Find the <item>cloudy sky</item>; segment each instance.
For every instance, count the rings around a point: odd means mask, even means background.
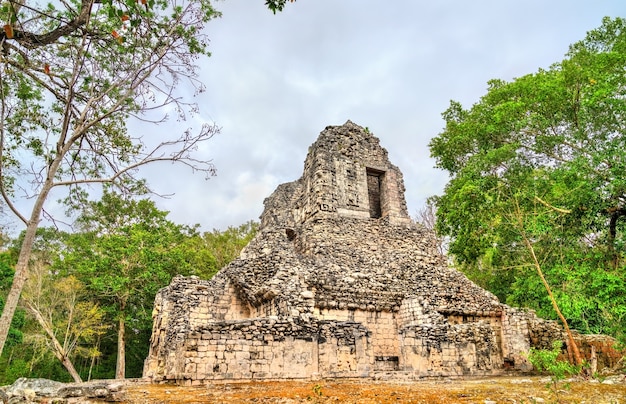
[[[409,212],[413,216],[429,196],[441,193],[448,175],[435,169],[433,160],[429,158],[428,142],[444,128],[441,114],[453,99],[468,107],[485,93],[487,81],[494,78],[510,80],[562,60],[570,44],[583,38],[587,31],[599,26],[603,16],[626,16],[626,3],[622,0],[429,0],[396,0],[387,2],[364,0],[297,0],[276,16],[264,7],[264,0],[227,0],[215,3],[224,16],[208,24],[212,57],[201,62],[200,75],[208,90],[196,99],[201,107],[200,119],[217,123],[223,129],[197,156],[215,162],[219,175],[207,181],[183,168],[159,169],[159,175],[148,174],[150,182],[159,193],[176,193],[170,199],[157,199],[158,207],[171,212],[169,218],[179,223],[200,224],[204,230],[221,229],[258,218],[263,208],[263,201],[279,184],[300,178],[308,147],[326,126],[343,124],[348,119],[371,130],[389,152],[391,161],[403,171]]]

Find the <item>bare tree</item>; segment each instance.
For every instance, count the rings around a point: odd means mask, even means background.
[[[32,261],[30,268],[31,276],[25,286],[22,301],[27,310],[40,326],[44,333],[41,339],[45,341],[48,348],[67,370],[75,382],[81,382],[82,380],[73,363],[73,356],[94,357],[99,356],[99,351],[95,347],[98,337],[105,332],[104,317],[105,312],[92,302],[81,298],[85,293],[85,287],[78,279],[73,276],[55,278],[44,261],[38,259]]]
[[[196,76],[197,58],[207,54],[207,40],[202,31],[203,25],[218,14],[208,0],[139,1],[99,0],[60,1],[43,6],[10,0],[0,7],[0,20],[7,21],[0,35],[0,190],[2,203],[25,225],[24,236],[12,284],[0,320],[0,355],[5,344],[10,323],[29,272],[28,265],[37,229],[42,218],[47,215],[45,205],[53,189],[66,189],[66,203],[79,207],[87,198],[86,184],[108,184],[132,193],[146,190],[145,183],[138,176],[138,169],[150,163],[167,161],[181,163],[208,176],[215,174],[212,162],[196,159],[193,153],[199,145],[217,133],[217,127],[207,124],[194,130],[190,128],[170,139],[156,132],[143,134],[128,133],[126,122],[133,117],[155,123],[164,121],[169,111],[182,121],[197,108],[176,91],[183,84],[197,93],[204,90]],[[18,199],[30,200],[33,206],[22,212]]]
[[[414,220],[423,226],[427,229],[432,231],[435,237],[437,245],[437,248],[440,254],[446,255],[448,251],[448,238],[440,236],[436,234],[436,205],[432,199],[428,199],[426,203],[422,208],[418,209]]]

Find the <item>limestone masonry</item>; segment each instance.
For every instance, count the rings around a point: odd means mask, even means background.
[[[218,379],[265,379],[398,376],[408,378],[497,374],[504,369],[529,370],[525,355],[531,347],[550,347],[552,340],[565,340],[559,324],[537,318],[533,313],[505,306],[492,294],[472,283],[461,273],[448,267],[446,258],[437,251],[434,234],[411,221],[407,211],[402,174],[389,160],[387,152],[369,131],[349,121],[341,126],[328,126],[310,148],[300,180],[280,185],[266,201],[258,234],[234,261],[209,280],[179,277],[158,293],[155,302],[153,332],[149,355],[145,363],[144,376],[155,381],[173,381],[183,384],[199,384]],[[578,335],[583,351],[593,345],[601,361],[608,361],[607,344]]]

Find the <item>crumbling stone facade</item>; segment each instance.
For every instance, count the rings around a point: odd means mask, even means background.
[[[494,295],[480,288],[457,271],[448,267],[446,258],[438,253],[433,233],[411,221],[406,208],[402,172],[389,161],[387,152],[369,131],[349,121],[341,126],[325,128],[309,151],[300,180],[280,185],[266,201],[259,232],[237,259],[208,280],[178,277],[158,294],[155,301],[153,335],[143,375],[155,381],[170,380],[190,385],[218,379],[266,379],[348,377],[368,377],[384,374],[413,378],[430,376],[492,375],[506,368],[529,369],[525,355],[531,346],[546,346],[554,339],[564,339],[559,325],[536,318],[535,314],[502,305]]]

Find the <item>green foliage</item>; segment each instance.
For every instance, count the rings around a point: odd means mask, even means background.
[[[539,372],[544,372],[550,375],[552,381],[560,381],[565,379],[565,378],[579,373],[581,369],[577,366],[571,364],[565,360],[559,360],[558,358],[562,351],[563,341],[554,341],[551,350],[531,348],[528,357],[529,360],[535,369]]]
[[[98,357],[100,353],[96,345],[100,337],[108,327],[103,323],[104,311],[92,300],[92,296],[88,295],[84,284],[73,275],[61,276],[51,271],[47,264],[37,263],[38,268],[31,270],[31,276],[22,295],[22,299],[30,314],[35,318],[42,330],[41,336],[58,356],[66,357],[73,361],[79,357],[87,358]]]
[[[15,263],[14,257],[11,256],[10,252],[4,251],[6,252],[0,252],[0,291],[4,292],[8,290],[11,284],[14,272],[13,267]]]
[[[102,312],[84,292],[84,285],[73,276],[67,276],[51,270],[50,264],[64,252],[64,242],[68,235],[53,228],[39,228],[34,243],[34,248],[29,265],[30,276],[21,298],[22,308],[18,309],[14,315],[6,346],[9,351],[7,355],[3,355],[7,368],[20,369],[19,363],[28,363],[29,371],[25,376],[33,375],[43,377],[54,375],[55,380],[70,380],[67,372],[60,364],[54,352],[73,361],[82,357],[89,358],[100,355],[96,344],[105,327],[102,323]],[[12,243],[10,250],[3,254],[12,263],[23,242],[23,234]]]
[[[37,303],[37,307],[49,317],[59,337],[69,329],[80,339],[72,361],[82,378],[115,378],[117,329],[119,319],[123,318],[129,331],[126,336],[126,377],[141,377],[152,328],[151,315],[156,292],[170,282],[172,277],[178,274],[209,277],[233,260],[256,233],[258,223],[250,222],[221,231],[216,230],[201,234],[193,227],[175,224],[167,219],[167,212],[158,210],[152,201],[129,199],[112,192],[105,192],[100,200],[91,202],[76,222],[77,232],[69,234],[50,228],[38,228],[31,261],[31,277],[24,291],[24,302]],[[11,331],[12,338],[0,360],[0,383],[12,383],[18,376],[40,377],[69,381],[68,373],[51,353],[41,328],[31,316],[25,316],[24,310],[18,310]],[[6,252],[0,253],[0,289],[6,291],[10,286],[13,273],[12,265],[23,241],[22,234]],[[88,316],[96,308],[101,308],[103,317]],[[72,324],[67,322],[70,307],[74,312]],[[72,295],[75,299],[71,306],[64,305]],[[96,324],[88,321],[95,318]]]
[[[19,309],[14,317],[5,349],[0,357],[0,385],[12,384],[18,377],[37,377],[63,381],[72,381],[69,375],[49,349],[45,341],[40,338],[40,330],[31,318],[27,316],[25,310]]]
[[[209,279],[218,271],[229,263],[238,256],[240,252],[251,240],[255,236],[258,229],[258,222],[249,221],[237,227],[229,226],[225,231],[215,230],[189,238],[185,244],[185,248],[187,260],[188,273],[180,272],[184,274],[199,276],[204,279]]]
[[[111,192],[105,192],[101,200],[89,203],[78,221],[83,232],[72,234],[67,241],[67,249],[57,262],[56,266],[60,272],[72,273],[83,280],[100,305],[107,313],[107,320],[113,329],[122,322],[128,329],[139,331],[150,329],[152,306],[156,292],[168,283],[184,263],[184,255],[180,247],[187,238],[195,234],[194,228],[177,225],[166,219],[167,212],[159,211],[152,201],[128,199]]]
[[[88,200],[87,184],[108,184],[129,193],[147,192],[145,181],[138,177],[137,170],[145,164],[165,161],[180,162],[207,175],[213,175],[215,170],[210,160],[194,158],[193,153],[199,144],[210,139],[218,131],[215,126],[207,124],[195,129],[185,128],[173,138],[148,138],[127,131],[127,119],[141,115],[141,121],[159,123],[166,120],[168,111],[176,111],[179,122],[198,109],[175,89],[183,81],[199,92],[205,90],[196,76],[199,56],[209,56],[205,24],[219,15],[209,0],[182,0],[175,3],[157,0],[105,0],[100,1],[77,1],[24,4],[13,2],[0,5],[0,17],[6,23],[0,35],[3,50],[0,59],[0,150],[0,194],[4,204],[26,228],[10,292],[5,302],[0,321],[0,353],[4,349],[10,323],[18,304],[18,299],[27,278],[31,249],[45,204],[52,189],[64,189],[65,202],[70,209],[81,209]],[[21,212],[17,198],[31,198],[30,212]]]
[[[111,192],[105,192],[101,199],[90,203],[77,222],[82,231],[71,235],[67,238],[64,252],[54,264],[59,273],[74,274],[82,280],[100,305],[107,313],[107,320],[111,327],[110,333],[115,331],[121,318],[132,332],[127,334],[127,376],[140,377],[149,342],[152,320],[152,312],[155,295],[159,289],[167,285],[176,274],[204,276],[208,278],[233,259],[255,234],[257,224],[253,222],[230,228],[223,232],[215,231],[201,235],[192,227],[175,224],[167,219],[168,212],[158,210],[152,201],[128,199]],[[115,355],[115,351],[103,349],[103,361],[107,361],[106,355]],[[115,339],[111,334],[105,341]]]
[[[322,390],[323,386],[319,384],[315,384],[312,388],[312,395],[308,395],[307,398],[308,401],[319,402],[319,401],[324,395]]]
[[[5,365],[0,367],[0,385],[6,385],[11,384],[19,378],[29,374],[29,366],[27,362],[23,359],[17,359],[10,361],[8,364],[5,358],[0,359],[0,364]]]
[[[531,348],[527,357],[535,369],[539,372],[547,373],[550,377],[550,382],[546,386],[555,396],[557,402],[560,402],[559,397],[559,387],[569,388],[569,384],[560,384],[566,378],[580,373],[582,367],[573,365],[565,360],[559,360],[558,358],[561,353],[563,343],[560,341],[554,341],[552,350],[543,350]]]
[[[319,397],[323,396],[322,387],[321,385],[317,384],[315,385],[314,385],[312,389],[315,395],[315,396]]]
[[[546,278],[565,317],[583,331],[609,333],[624,340],[626,297],[626,263],[624,257],[626,238],[626,141],[623,117],[626,111],[626,18],[605,18],[601,27],[588,33],[585,39],[572,45],[562,62],[511,81],[492,80],[485,95],[468,110],[454,100],[443,114],[446,129],[431,141],[430,150],[439,167],[452,175],[443,195],[433,198],[437,208],[437,229],[440,234],[451,238],[449,249],[459,267],[474,280],[490,289],[508,303],[531,307],[543,316],[554,318],[555,314],[543,291],[525,241],[530,242]]]
[[[265,4],[275,15],[277,11],[282,11],[284,8],[286,4],[287,0],[265,0]],[[296,0],[289,0],[290,2],[294,2]]]

